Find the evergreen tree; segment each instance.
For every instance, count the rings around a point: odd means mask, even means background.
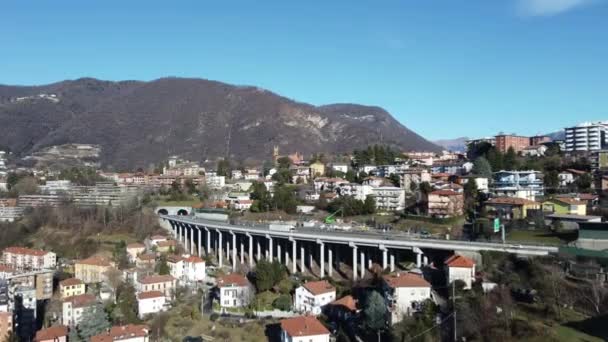
[[[519,162],[517,158],[517,155],[513,147],[511,145],[504,156],[503,161],[503,165],[506,170],[517,170],[519,167]]]
[[[167,263],[167,259],[165,254],[161,255],[158,262],[155,267],[155,271],[160,275],[166,275],[170,274],[170,269]]]
[[[490,179],[492,176],[492,168],[490,164],[486,158],[482,156],[475,159],[472,171],[473,174],[488,178]]]
[[[371,291],[366,300],[363,311],[364,323],[365,327],[370,330],[379,333],[386,328],[387,316],[387,308],[386,303],[383,297],[376,291]]]
[[[478,189],[476,181],[474,178],[469,178],[467,182],[465,183],[463,191],[464,191],[465,211],[470,212],[474,211],[476,207],[478,196]]]
[[[71,342],[84,342],[84,339],[81,338],[76,328],[71,328],[69,332],[68,339]]]
[[[368,195],[365,200],[364,203],[364,213],[369,215],[370,214],[374,214],[376,210],[376,205],[375,201],[373,197]]]
[[[120,323],[134,324],[139,323],[137,312],[138,305],[137,301],[135,288],[130,284],[124,283],[117,289],[117,306],[120,310],[123,316],[123,321]]]
[[[227,159],[223,159],[218,162],[217,167],[217,174],[220,176],[230,177],[231,175],[231,164]]]
[[[88,308],[83,312],[82,319],[78,327],[78,331],[81,338],[87,341],[89,341],[92,336],[97,335],[106,331],[110,327],[110,323],[105,312],[101,306],[97,304]]]

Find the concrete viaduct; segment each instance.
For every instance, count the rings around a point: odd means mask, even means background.
[[[276,260],[285,264],[292,273],[305,272],[307,268],[312,272],[313,266],[318,265],[318,277],[333,276],[334,268],[339,267],[340,262],[348,263],[352,268],[352,276],[354,280],[365,277],[366,271],[371,270],[374,263],[385,269],[395,270],[395,262],[415,257],[418,268],[428,263],[427,251],[442,251],[451,253],[455,251],[494,251],[536,256],[546,255],[557,252],[557,247],[431,239],[417,239],[407,235],[377,232],[350,232],[309,228],[302,228],[289,231],[270,230],[268,225],[260,224],[241,225],[186,216],[172,215],[159,215],[161,219],[169,223],[171,231],[176,240],[182,244],[188,253],[216,257],[218,266],[224,267],[224,259],[231,264],[233,272],[237,270],[237,266],[253,268],[255,262],[263,259]]]

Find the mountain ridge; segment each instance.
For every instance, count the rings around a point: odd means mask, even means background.
[[[18,86],[0,85],[0,145],[8,146],[19,155],[27,155],[48,146],[69,143],[86,143],[102,145],[101,161],[104,166],[120,169],[130,169],[160,162],[170,155],[177,154],[193,160],[201,160],[219,158],[268,160],[274,145],[278,145],[283,153],[301,152],[307,154],[316,152],[333,153],[347,152],[373,144],[386,144],[402,151],[413,150],[437,151],[441,149],[404,126],[381,107],[345,103],[317,106],[293,100],[268,90],[253,86],[236,86],[220,82],[194,78],[167,77],[151,81],[107,81],[90,78],[81,78],[34,86]]]

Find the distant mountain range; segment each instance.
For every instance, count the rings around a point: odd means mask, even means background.
[[[436,144],[442,147],[446,150],[452,151],[455,152],[465,152],[466,149],[465,142],[470,138],[466,137],[459,137],[461,138],[449,139],[444,139],[432,141]]]
[[[217,158],[268,160],[274,145],[279,146],[281,153],[301,152],[307,154],[319,152],[331,153],[346,152],[373,144],[385,144],[402,151],[414,150],[441,151],[440,147],[430,142],[401,124],[382,108],[352,104],[335,104],[324,106],[315,106],[294,101],[257,87],[231,85],[202,79],[164,78],[148,82],[132,81],[113,82],[87,78],[39,86],[12,86],[0,85],[0,145],[7,146],[18,156],[25,156],[49,146],[71,143],[95,144],[102,146],[101,163],[119,170],[145,167],[166,159],[169,155],[177,155],[194,160],[203,160]]]

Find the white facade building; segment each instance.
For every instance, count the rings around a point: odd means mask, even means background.
[[[77,326],[82,321],[82,317],[85,311],[86,310],[92,307],[96,304],[96,297],[91,294],[83,294],[81,295],[69,297],[63,300],[62,309],[62,324],[68,326]]]
[[[406,316],[408,316],[419,310],[419,305],[428,299],[432,299],[431,292],[431,285],[420,275],[412,273],[397,273],[383,276],[384,281],[383,288],[389,309],[391,325],[400,322]]]
[[[374,199],[376,204],[376,209],[382,211],[397,211],[405,209],[405,193],[404,189],[397,187],[373,187],[371,195]]]
[[[322,307],[335,300],[336,296],[336,289],[328,281],[322,280],[324,281],[310,281],[297,288],[295,291],[294,302],[294,310],[303,313],[310,313],[314,315],[319,315],[322,311]]]
[[[222,308],[241,307],[248,305],[253,297],[254,291],[252,286],[245,276],[235,273],[230,273],[218,279],[217,284],[219,291],[220,305]]]
[[[606,133],[608,129],[608,122],[604,121],[600,122],[585,122],[573,127],[565,128],[565,152],[588,152],[597,151],[608,145],[608,136]]]
[[[314,317],[310,316],[302,316],[300,317],[296,317],[284,319],[280,321],[281,329],[281,342],[330,342],[330,333],[325,326]]]
[[[540,172],[532,170],[522,171],[501,171],[494,173],[494,181],[492,191],[497,197],[513,197],[522,198],[534,201],[537,196],[542,196],[544,193],[544,187]]]
[[[8,265],[17,270],[32,270],[53,269],[56,265],[56,253],[51,252],[20,247],[9,247],[4,249],[2,255],[2,264]]]
[[[471,289],[473,283],[475,278],[475,265],[474,261],[470,259],[460,255],[455,254],[446,260],[445,265],[447,274],[448,282],[450,285],[453,281],[460,280],[465,283],[465,289]]]
[[[205,180],[206,184],[211,188],[217,189],[222,188],[225,186],[225,178],[224,176],[210,175],[206,175]]]
[[[137,294],[138,308],[138,314],[140,319],[144,319],[144,317],[150,314],[153,314],[167,310],[166,297],[162,292],[158,291],[149,291]]]
[[[184,259],[184,275],[185,281],[190,282],[194,282],[205,281],[206,276],[205,271],[205,262],[202,258],[195,256],[189,256]]]

